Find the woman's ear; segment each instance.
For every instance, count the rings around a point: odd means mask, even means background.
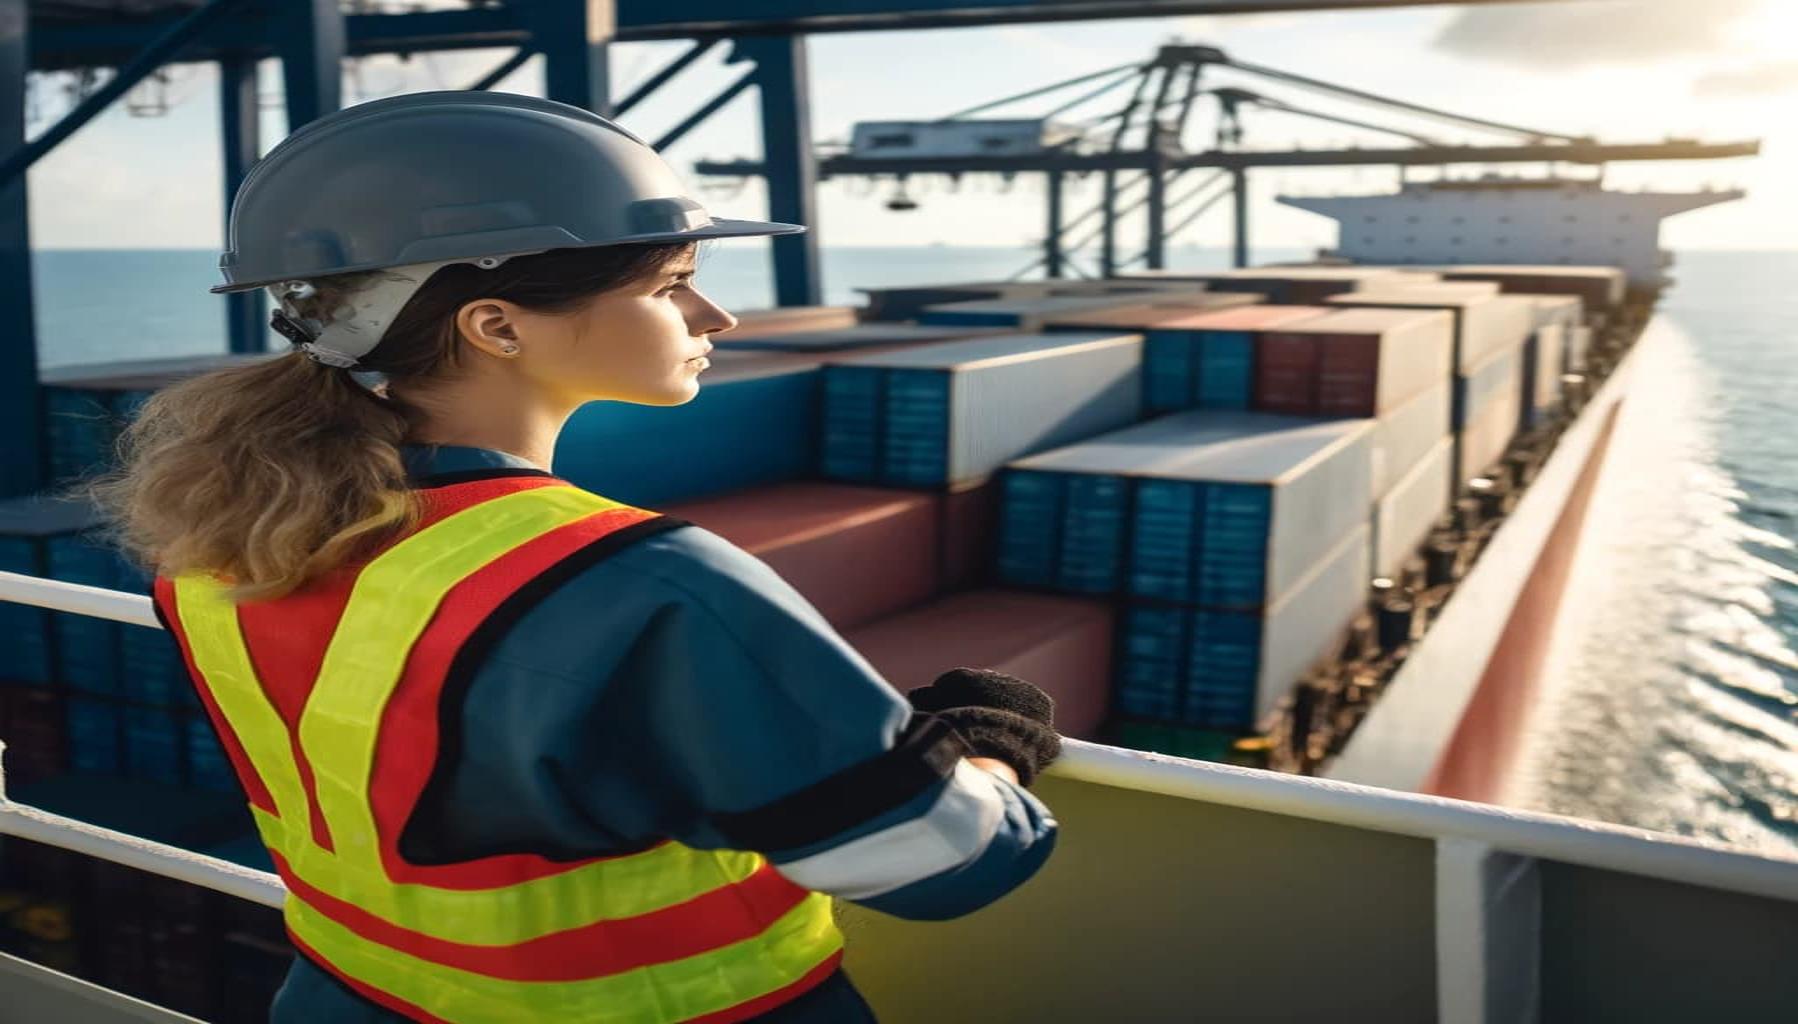
[[[456,325],[463,339],[488,354],[501,357],[515,355],[518,350],[518,309],[511,304],[500,300],[484,299],[470,302],[460,308],[456,316]]]

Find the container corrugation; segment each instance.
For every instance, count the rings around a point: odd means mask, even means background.
[[[15,681],[36,684],[48,684],[52,678],[50,613],[44,609],[13,602],[0,602],[0,636],[6,637],[8,645],[5,674]],[[47,574],[42,555],[42,545],[30,538],[0,534],[0,570],[41,578]]]
[[[654,407],[621,402],[589,402],[576,411],[558,438],[553,466],[556,473],[573,484],[631,505],[649,507],[811,476],[817,461],[820,372],[816,360],[784,360],[776,354],[771,364],[756,359],[704,383],[693,401],[677,407]]]
[[[927,307],[961,302],[1048,295],[1048,282],[1015,282],[979,282],[954,284],[914,285],[883,288],[856,288],[868,297],[863,317],[864,321],[914,321]]]
[[[1440,268],[1443,279],[1499,282],[1505,293],[1537,293],[1575,295],[1583,299],[1589,311],[1605,311],[1620,305],[1627,294],[1627,274],[1615,267],[1531,265],[1457,265]]]
[[[1141,335],[1070,334],[1016,335],[956,342],[832,361],[825,369],[822,474],[835,480],[931,488],[987,476],[1013,458],[1111,430],[1138,419],[1141,407]]]
[[[939,559],[940,497],[935,495],[810,482],[793,482],[669,507],[663,511],[715,532],[766,563],[818,609],[835,628],[848,629],[927,601],[940,590]]]
[[[1259,613],[1217,611],[1130,600],[1118,626],[1123,631],[1122,656],[1116,680],[1118,714],[1219,730],[1246,730],[1267,713],[1311,665],[1330,652],[1366,599],[1371,539],[1365,520],[1347,535],[1279,602]]]
[[[819,330],[838,329],[852,327],[858,322],[859,309],[849,306],[793,306],[735,312],[737,326],[729,333],[738,339]]]
[[[1491,295],[1468,297],[1441,296],[1439,290],[1456,286],[1447,284],[1427,287],[1375,290],[1330,298],[1330,304],[1358,307],[1376,307],[1445,310],[1454,317],[1454,372],[1462,373],[1479,364],[1493,352],[1520,343],[1531,331],[1538,314],[1533,297]]]
[[[1204,283],[1208,290],[1216,292],[1260,292],[1273,304],[1290,305],[1316,304],[1329,296],[1376,286],[1426,283],[1440,279],[1437,274],[1385,268],[1342,267],[1312,267],[1269,267],[1213,272],[1147,271],[1125,274],[1127,278],[1153,280],[1186,280]]]
[[[194,788],[218,792],[238,793],[239,784],[231,765],[208,718],[202,713],[189,713],[186,718],[185,771],[187,783]]]
[[[124,726],[119,703],[106,697],[69,694],[66,699],[68,759],[70,769],[75,772],[113,774],[120,773],[124,765]]]
[[[52,614],[56,672],[61,682],[88,693],[118,694],[122,683],[119,642],[121,626],[116,621],[56,611]],[[95,534],[81,533],[48,538],[44,541],[47,565],[51,579],[115,590],[121,576],[117,554]]]
[[[183,728],[178,714],[171,709],[130,705],[123,709],[125,769],[131,777],[173,785],[181,785],[184,773]]]
[[[1254,406],[1265,411],[1302,415],[1347,416],[1378,416],[1447,379],[1453,364],[1453,319],[1446,311],[1385,309],[1345,309],[1264,332],[1259,338]]]
[[[1541,326],[1531,336],[1525,347],[1522,363],[1524,379],[1521,426],[1532,429],[1543,422],[1559,400],[1561,389],[1561,369],[1564,359],[1566,329],[1558,324]]]
[[[875,346],[924,344],[974,336],[1004,329],[937,326],[898,322],[893,323],[879,322],[836,328],[824,328],[799,332],[737,337],[734,331],[714,336],[711,340],[721,349],[746,351],[829,352],[850,351]]]
[[[1516,433],[1521,410],[1520,374],[1510,377],[1511,383],[1499,391],[1471,421],[1457,433],[1456,478],[1457,487],[1486,470],[1501,456]]]
[[[46,687],[14,685],[11,679],[0,683],[0,720],[5,726],[4,770],[8,785],[33,782],[61,774],[67,766],[67,727],[63,698],[60,692]]]
[[[1068,330],[1141,331],[1173,321],[1213,312],[1255,305],[1261,297],[1247,293],[1207,293],[1196,289],[1191,292],[1156,292],[1154,301],[1116,308],[1046,316],[1043,320],[1044,330]]]
[[[1492,354],[1485,362],[1466,375],[1457,375],[1455,379],[1454,424],[1457,431],[1464,430],[1466,425],[1482,417],[1492,404],[1508,402],[1514,416],[1520,408],[1523,380],[1524,345],[1520,343],[1515,347]]]
[[[1371,492],[1377,499],[1383,496],[1439,443],[1448,438],[1451,432],[1452,390],[1451,381],[1446,380],[1375,420],[1371,447]]]
[[[1114,611],[1104,602],[1005,590],[977,590],[954,595],[846,633],[845,637],[900,692],[931,683],[938,675],[956,667],[986,668],[1028,679],[1054,698],[1056,729],[1065,736],[1095,739],[1109,707]]]
[[[1360,420],[1315,421],[1258,413],[1198,411],[1176,414],[1011,464],[1005,475],[998,562],[1000,581],[1091,594],[1124,593],[1223,608],[1256,609],[1275,602],[1349,531],[1364,524],[1370,492],[1372,421]]]
[[[1259,330],[1302,321],[1329,311],[1322,307],[1272,306],[1253,304],[1231,309],[1193,315],[1163,322],[1145,334],[1144,377],[1145,412],[1156,413],[1201,408],[1244,410],[1251,407]]]
[[[1372,520],[1372,567],[1377,575],[1394,576],[1423,543],[1434,523],[1448,509],[1454,469],[1454,440],[1445,436],[1375,503]]]
[[[1582,325],[1571,329],[1566,333],[1563,368],[1565,372],[1574,373],[1582,372],[1586,367],[1588,354],[1594,333],[1592,328]]]
[[[1140,300],[1128,294],[1091,296],[1053,296],[980,300],[934,305],[923,310],[918,318],[919,323],[927,325],[1008,327],[1022,331],[1040,331],[1050,317],[1117,309],[1140,305]]]

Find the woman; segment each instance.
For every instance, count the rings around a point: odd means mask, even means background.
[[[272,1009],[275,1021],[867,1021],[873,1017],[842,971],[831,896],[917,920],[964,915],[1023,883],[1049,856],[1057,826],[1025,786],[1058,752],[1048,697],[1022,680],[959,669],[902,699],[768,566],[704,530],[573,487],[548,471],[559,431],[577,407],[595,399],[673,407],[696,395],[711,336],[736,322],[694,287],[695,243],[706,238],[797,232],[796,225],[712,220],[643,141],[585,110],[540,100],[485,93],[429,93],[369,103],[322,119],[283,141],[246,178],[233,205],[221,292],[268,288],[292,354],[190,380],[154,395],[125,437],[121,471],[97,487],[131,551],[156,568],[155,606],[180,646],[289,893],[285,918],[300,954]]]

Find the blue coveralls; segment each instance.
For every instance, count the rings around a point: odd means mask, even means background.
[[[645,538],[573,576],[529,609],[506,633],[473,678],[460,711],[465,742],[447,753],[449,786],[417,809],[402,846],[429,852],[431,861],[464,860],[499,852],[534,852],[559,858],[594,857],[642,847],[646,840],[667,837],[697,849],[730,848],[710,816],[759,809],[893,749],[912,712],[909,705],[793,588],[763,562],[699,526],[686,526]],[[842,879],[842,896],[871,909],[909,919],[946,919],[979,909],[1027,880],[1054,847],[1057,825],[1045,806],[1027,791],[995,776],[997,796],[983,814],[948,809],[947,779],[897,808],[879,808],[827,839],[792,848],[759,850],[774,864],[828,861],[836,847],[868,837],[828,873]],[[275,1024],[371,1024],[403,1019],[365,1000],[302,958],[297,959],[272,1009]],[[416,482],[424,486],[469,474],[537,469],[519,456],[478,447],[406,447],[403,452]],[[842,970],[811,992],[755,1020],[789,1024],[841,1024],[874,1018]],[[971,852],[958,864],[913,877],[921,821],[940,848],[950,834]],[[892,857],[868,855],[884,843]]]

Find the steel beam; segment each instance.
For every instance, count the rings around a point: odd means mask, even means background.
[[[1101,243],[1098,268],[1100,278],[1111,277],[1116,269],[1116,237],[1118,214],[1117,203],[1118,199],[1117,170],[1109,169],[1104,172],[1101,202]]]
[[[686,38],[729,38],[760,34],[814,33],[1253,12],[1441,5],[1445,0],[985,0],[976,4],[938,0],[861,0],[833,3],[823,0],[760,0],[753,5],[734,0],[686,0],[678,5],[652,0],[619,0],[616,41]],[[531,35],[517,3],[494,7],[347,16],[348,54],[402,53],[528,45]],[[118,66],[179,18],[160,17],[47,28],[35,35],[32,68],[40,70],[87,66]],[[263,57],[277,55],[279,36],[265,19],[245,18],[190,59],[216,61],[228,52],[246,50]],[[1510,0],[1448,0],[1459,4],[1514,2]],[[1589,0],[1550,0],[1563,4]]]
[[[776,236],[771,241],[777,305],[814,305],[822,303],[816,196],[817,164],[812,138],[809,99],[809,67],[804,36],[742,38],[736,42],[731,60],[755,60],[770,214],[772,220],[807,225],[803,234]]]
[[[612,114],[609,78],[609,45],[617,36],[617,16],[615,0],[532,0],[524,12],[533,36],[533,44],[545,57],[545,97],[580,107],[608,117]]]
[[[717,40],[702,40],[695,43],[684,53],[641,84],[615,106],[615,116],[621,116],[657,90],[706,53],[717,44]]]
[[[1062,244],[1064,197],[1064,174],[1058,171],[1050,171],[1045,174],[1047,197],[1047,230],[1044,246],[1045,276],[1054,280],[1064,276],[1064,260]]]
[[[247,0],[212,0],[206,6],[192,12],[157,36],[120,68],[117,74],[79,103],[53,126],[22,148],[13,152],[0,166],[0,182],[18,174],[85,125],[143,79],[171,60],[245,4]]]
[[[219,88],[225,222],[229,231],[229,211],[239,185],[260,154],[260,111],[258,91],[258,62],[253,58],[238,56],[219,62]],[[259,290],[226,294],[226,322],[229,351],[236,353],[260,352],[267,349],[266,305],[264,291]]]
[[[344,19],[337,0],[286,0],[280,9],[285,33],[281,54],[289,133],[342,107],[342,62],[346,47]]]
[[[1156,154],[1157,158],[1149,169],[1147,207],[1146,245],[1144,253],[1147,268],[1153,270],[1165,269],[1165,249],[1166,193],[1168,172],[1164,155]]]
[[[1234,227],[1234,249],[1233,258],[1234,266],[1241,268],[1250,266],[1249,217],[1249,184],[1247,168],[1239,167],[1232,170],[1233,183]]]
[[[22,172],[10,181],[0,181],[0,290],[6,298],[0,304],[0,432],[7,440],[0,448],[0,498],[31,494],[44,484],[47,463],[38,372],[26,175]],[[25,145],[26,82],[29,60],[27,0],[0,0],[0,150],[16,155]]]
[[[1453,146],[1373,149],[1211,152],[1169,157],[1169,166],[1174,169],[1205,167],[1227,169],[1284,166],[1431,166],[1461,163],[1541,163],[1558,161],[1586,164],[1637,161],[1705,160],[1757,156],[1762,144],[1754,141],[1722,143],[1666,143],[1492,146]],[[1150,156],[1143,151],[930,159],[832,157],[818,162],[820,180],[841,175],[1033,172],[1056,170],[1083,172],[1146,167]],[[749,175],[762,173],[760,165],[752,161],[724,161],[697,164],[700,174]]]
[[[654,148],[659,151],[672,145],[729,103],[753,84],[760,72],[753,68],[743,73],[739,78],[669,131],[655,141]]]
[[[482,91],[489,90],[522,67],[536,52],[528,46],[521,47],[508,58],[468,87],[470,91]]]

